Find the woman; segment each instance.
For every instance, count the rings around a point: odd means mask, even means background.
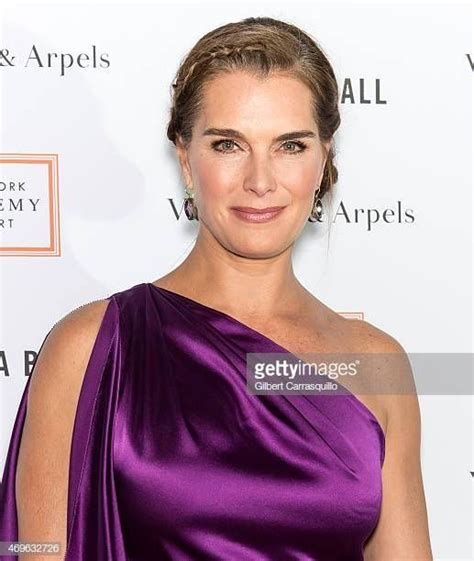
[[[404,351],[392,337],[363,321],[347,320],[327,307],[304,288],[294,275],[291,259],[293,247],[307,220],[320,220],[322,200],[337,180],[332,139],[340,123],[337,82],[329,62],[312,38],[293,25],[270,18],[249,18],[217,28],[201,38],[183,61],[176,76],[168,135],[176,148],[187,192],[185,207],[187,218],[200,220],[196,245],[181,265],[153,283],[141,283],[69,313],[48,333],[22,398],[5,467],[0,539],[67,544],[65,561],[147,559],[386,561],[398,559],[432,560],[420,464],[420,417],[416,395],[356,395],[254,395],[245,389],[246,356],[248,352],[389,353],[403,357]],[[382,362],[376,376],[394,375]],[[396,375],[410,380],[409,367]]]

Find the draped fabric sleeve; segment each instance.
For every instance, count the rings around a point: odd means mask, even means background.
[[[109,560],[126,561],[124,551],[113,476],[113,426],[120,385],[121,347],[120,336],[120,310],[114,296],[109,299],[83,378],[73,425],[70,453],[67,505],[67,543],[64,561]],[[18,541],[18,522],[15,497],[15,477],[19,448],[27,407],[27,395],[29,383],[34,373],[34,368],[24,391],[14,425],[2,481],[0,511],[0,539],[4,541]],[[6,556],[4,561],[18,561],[18,556]],[[61,544],[63,553],[65,544]]]
[[[67,549],[64,561],[85,561],[91,559],[99,561],[126,561],[121,531],[113,474],[113,434],[115,414],[119,395],[121,363],[120,312],[116,298],[112,297],[105,312],[85,374],[80,394],[73,431],[69,475],[67,521]]]

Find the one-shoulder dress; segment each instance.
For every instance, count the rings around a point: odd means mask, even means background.
[[[378,524],[382,500],[382,469],[385,452],[385,435],[375,415],[352,392],[338,394],[257,395],[246,390],[246,353],[289,352],[268,337],[231,316],[178,293],[144,282],[111,295],[84,375],[73,428],[68,485],[66,561],[363,561],[364,545]],[[0,490],[0,541],[18,541],[18,522],[15,499],[15,473],[33,369],[24,390],[13,427]],[[17,561],[18,557],[6,555],[2,560]]]

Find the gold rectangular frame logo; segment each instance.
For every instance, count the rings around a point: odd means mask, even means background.
[[[4,165],[9,164],[20,164],[39,165],[46,166],[47,170],[47,182],[46,191],[48,210],[48,234],[49,242],[46,246],[42,245],[35,245],[32,239],[32,243],[26,246],[15,245],[9,246],[0,245],[0,256],[61,256],[60,241],[60,223],[59,200],[58,177],[58,154],[10,153],[0,153],[0,163]]]

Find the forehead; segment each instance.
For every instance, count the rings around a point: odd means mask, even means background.
[[[241,130],[245,129],[249,131],[269,127],[273,130],[281,128],[316,128],[313,116],[313,102],[312,93],[308,86],[297,78],[280,73],[274,73],[262,78],[243,71],[236,71],[220,74],[204,85],[200,115],[195,124],[197,129],[203,130],[208,127],[231,127]]]

